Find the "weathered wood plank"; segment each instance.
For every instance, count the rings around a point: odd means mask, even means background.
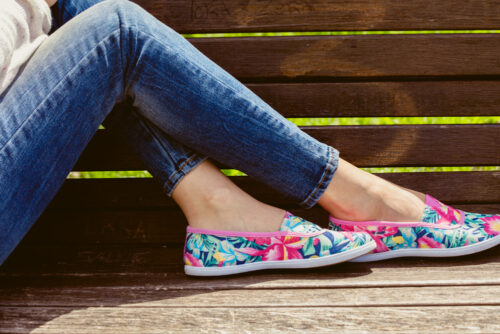
[[[131,210],[139,208],[162,209],[178,207],[174,201],[164,194],[159,183],[154,178],[126,178],[122,179],[67,179],[46,210],[74,210],[79,211],[92,208],[107,209],[124,209]],[[500,203],[500,171],[491,171],[489,172],[422,172],[400,173],[376,173],[374,174],[396,184],[432,195],[447,204],[469,204],[468,210],[483,210],[483,204],[491,204]],[[298,209],[296,205],[276,191],[246,176],[229,177],[236,185],[254,197],[262,201],[278,206],[283,206]],[[498,207],[493,206],[487,210],[494,210]]]
[[[81,272],[178,272],[183,270],[182,249],[181,245],[158,244],[142,245],[124,244],[108,245],[95,245],[75,244],[73,245],[33,246],[33,247],[21,245],[16,249],[2,266],[0,271],[13,273],[18,272]],[[500,248],[496,247],[485,252],[466,257],[438,259],[421,259],[417,258],[397,261],[390,261],[352,267],[337,266],[339,270],[350,273],[354,270],[367,273],[375,267],[396,266],[400,269],[409,267],[434,266],[453,268],[454,273],[457,266],[471,266],[479,271],[474,277],[491,279],[486,272],[492,268],[500,270],[499,256]],[[406,277],[409,272],[405,269],[402,275]],[[481,268],[482,263],[486,263],[486,269]],[[494,276],[499,279],[498,272]],[[298,271],[289,271],[295,273]]]
[[[263,37],[213,38],[190,39],[194,46],[223,68],[242,81],[287,81],[299,79],[303,81],[331,78],[352,78],[408,77],[421,76],[429,77],[444,76],[465,76],[500,75],[500,34],[422,34],[418,35],[378,35]]]
[[[128,244],[183,244],[185,237],[185,229],[187,222],[182,212],[178,209],[159,210],[155,209],[145,210],[94,210],[88,211],[84,209],[83,211],[50,211],[43,215],[23,240],[23,246],[50,245],[56,244],[61,245],[70,245],[75,243],[94,244],[124,244],[123,248]],[[324,210],[317,208],[308,210],[302,209],[291,209],[285,208],[293,213],[326,227],[328,220],[328,215]],[[474,212],[485,212],[500,213],[500,204],[496,204],[496,210],[492,210],[493,205],[474,205]],[[457,205],[456,208],[465,208],[469,206]]]
[[[209,305],[213,307],[234,307],[238,308],[255,307],[333,307],[368,306],[375,307],[394,306],[483,305],[500,305],[500,285],[482,286],[418,287],[353,288],[315,289],[292,288],[282,289],[250,289],[216,290],[211,291],[206,289],[172,290],[167,287],[149,286],[123,287],[119,286],[105,287],[62,287],[54,294],[54,288],[25,287],[10,289],[0,287],[0,306],[37,307],[49,306],[60,307],[98,306],[105,307],[200,307],[200,305]],[[405,296],[400,298],[394,296]]]
[[[47,209],[48,210],[78,210],[93,208],[105,209],[170,208],[177,207],[173,200],[163,193],[160,185],[153,178],[129,178],[127,179],[67,179]],[[397,173],[373,173],[384,179],[404,187],[430,194],[447,204],[456,204],[471,205],[466,210],[475,210],[474,205],[478,205],[477,209],[482,209],[481,205],[500,203],[500,171],[480,171],[460,172],[419,172]],[[254,197],[265,202],[275,205],[292,207],[296,206],[276,191],[245,176],[230,177],[235,184]]]
[[[341,155],[344,159],[360,166],[374,166],[378,165],[397,166],[412,166],[419,165],[423,166],[468,165],[473,164],[497,165],[500,161],[500,124],[484,124],[480,125],[419,125],[377,126],[353,126],[349,128],[341,126],[323,127],[304,127],[304,131],[311,131],[318,140],[339,149]],[[475,153],[469,156],[468,164],[458,156],[475,148]],[[491,159],[491,155],[497,157]]]
[[[345,263],[328,267],[302,270],[262,271],[236,276],[212,278],[198,278],[186,276],[180,267],[173,271],[154,272],[150,271],[113,271],[116,267],[108,267],[106,271],[97,271],[93,268],[89,271],[57,271],[29,271],[27,267],[20,271],[7,271],[3,266],[0,271],[0,287],[8,289],[20,289],[24,287],[57,288],[129,287],[133,288],[146,286],[157,289],[186,290],[266,289],[297,288],[307,289],[326,288],[406,287],[441,286],[463,286],[500,285],[498,248],[475,255],[457,258],[429,259],[411,258],[369,263]]]
[[[479,116],[500,115],[500,81],[428,81],[384,82],[354,82],[332,83],[285,83],[263,84],[247,84],[248,87],[276,110],[286,117],[364,117],[403,116]]]
[[[281,0],[266,1],[248,0],[170,0],[166,2],[162,0],[133,0],[179,32],[187,33],[198,32],[293,31],[353,30],[382,30],[487,29],[498,28],[500,24],[500,5],[497,0],[481,1],[462,1],[459,6],[454,0],[433,1],[417,0],[407,2],[402,2],[395,0],[371,0],[359,2],[333,0],[303,0],[299,1]]]
[[[477,124],[407,125],[315,126],[301,127],[304,131],[320,141],[339,149],[341,157],[359,167],[410,166],[435,166],[500,165],[500,124]],[[111,135],[105,130],[99,130],[83,152],[73,170],[123,170],[146,169],[138,157],[125,145],[123,139]]]
[[[427,307],[343,307],[289,308],[285,307],[261,308],[214,308],[202,305],[196,308],[103,307],[71,308],[5,307],[1,308],[0,331],[16,333],[24,333],[29,332],[85,334],[108,332],[109,333],[212,333],[216,332],[231,333],[254,332],[293,333],[298,332],[333,333],[365,333],[369,332],[414,333],[421,333],[424,326],[428,332],[451,333],[469,333],[486,332],[490,333],[500,331],[500,323],[497,315],[500,311],[500,306],[449,306]]]

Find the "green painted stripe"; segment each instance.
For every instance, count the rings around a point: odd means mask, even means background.
[[[280,37],[285,36],[334,36],[357,35],[393,35],[416,34],[496,34],[500,33],[500,30],[493,29],[491,30],[413,30],[381,31],[326,31],[304,32],[253,32],[231,33],[207,33],[187,34],[183,34],[184,37],[195,38],[231,37],[249,37],[272,36],[276,36]]]
[[[360,168],[371,173],[393,173],[416,172],[443,172],[466,171],[500,171],[500,166],[455,166],[451,167],[382,167]],[[68,179],[98,179],[105,178],[103,179],[112,178],[151,178],[152,176],[148,171],[144,170],[145,171],[94,171],[72,172],[68,175]],[[233,169],[222,169],[223,173],[228,176],[245,176],[246,174],[240,171]]]
[[[444,116],[442,117],[432,116],[426,117],[340,117],[292,118],[286,118],[298,126],[316,126],[339,125],[385,125],[418,124],[500,124],[500,116]],[[104,129],[102,126],[98,129]]]
[[[348,117],[326,118],[288,118],[293,124],[300,126],[315,126],[338,125],[386,125],[409,124],[500,124],[500,116],[477,116],[473,117],[465,116],[460,117]]]
[[[360,168],[371,173],[394,173],[417,172],[446,172],[469,171],[500,171],[500,166],[465,166],[461,167],[382,167]]]
[[[77,172],[73,171],[68,174],[67,179],[77,179],[100,178],[152,178],[152,176],[146,169],[141,171],[85,171]]]

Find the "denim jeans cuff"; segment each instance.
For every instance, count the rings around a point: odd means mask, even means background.
[[[331,146],[327,146],[327,162],[323,170],[323,172],[318,183],[304,201],[300,202],[299,205],[304,207],[308,209],[314,206],[327,188],[333,177],[336,171],[338,166],[339,156],[339,151]]]
[[[197,166],[202,162],[208,158],[207,156],[201,156],[197,154],[194,154],[185,161],[174,173],[170,175],[168,179],[163,185],[163,189],[164,193],[171,197],[173,192],[175,188],[184,176],[188,174],[191,170]]]

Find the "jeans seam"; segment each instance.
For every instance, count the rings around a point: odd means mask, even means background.
[[[184,162],[171,174],[169,178],[164,184],[162,188],[165,193],[169,194],[172,191],[167,191],[167,188],[173,184],[175,184],[171,181],[177,176],[180,174],[184,174],[184,175],[188,174],[184,170],[185,167],[196,158],[200,156],[199,155],[195,153],[192,155]],[[209,157],[202,157],[202,158],[195,166],[200,163],[207,159]],[[178,179],[176,183],[178,183]]]
[[[169,151],[164,145],[157,135],[151,128],[151,127],[147,122],[149,121],[146,119],[142,119],[143,116],[138,113],[137,113],[132,108],[132,112],[136,113],[140,123],[144,130],[148,132],[152,137],[165,154],[169,156],[171,160],[175,160],[169,152]],[[166,181],[168,182],[170,179]]]
[[[333,168],[332,164],[334,156],[333,149],[331,146],[328,146],[328,151],[327,149],[328,155],[329,157],[321,178],[309,196],[298,205],[312,206],[309,202],[317,192],[323,183],[326,177],[329,173],[331,168],[332,170]]]

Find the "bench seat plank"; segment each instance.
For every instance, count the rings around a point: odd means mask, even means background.
[[[243,307],[214,308],[204,305],[190,308],[148,307],[86,307],[78,308],[22,307],[2,307],[1,331],[24,333],[36,328],[45,333],[57,333],[86,334],[107,332],[112,333],[178,333],[249,332],[273,331],[275,333],[289,333],[297,329],[325,333],[337,332],[354,333],[379,332],[404,333],[421,333],[423,327],[427,331],[454,334],[458,331],[462,333],[493,332],[500,332],[500,324],[495,317],[500,311],[500,306],[443,306],[401,307],[303,307],[292,308],[284,307],[261,308]]]
[[[87,244],[30,246],[18,247],[2,266],[1,271],[8,273],[22,272],[26,273],[35,272],[62,272],[69,273],[74,272],[79,273],[108,272],[179,272],[183,269],[182,252],[182,245],[161,243],[159,244],[130,244],[98,245]],[[500,249],[497,247],[478,255],[474,255],[467,258],[457,258],[452,261],[448,259],[440,260],[427,260],[436,266],[440,265],[444,267],[448,266],[452,263],[451,267],[469,265],[476,269],[478,276],[484,275],[488,276],[486,272],[488,268],[500,271],[499,255]],[[413,259],[405,265],[418,267],[418,263],[426,263],[419,259]],[[391,262],[376,263],[375,266],[394,266]],[[484,266],[487,268],[482,268],[479,261],[490,261]],[[368,270],[372,268],[372,264],[364,268]]]
[[[320,306],[333,307],[367,306],[376,307],[398,306],[477,305],[500,305],[500,285],[476,285],[440,287],[432,286],[404,287],[362,288],[318,288],[314,289],[306,288],[295,288],[291,286],[281,289],[233,289],[229,290],[195,289],[171,289],[166,286],[117,286],[73,287],[60,287],[55,295],[52,287],[42,287],[0,288],[2,306],[31,307],[44,307],[48,306],[67,307],[91,306],[114,307],[196,307],[200,305],[209,305],[213,307],[233,307],[237,308],[254,307],[316,307]]]
[[[177,266],[154,271],[152,266],[133,271],[109,265],[105,269],[96,267],[102,270],[84,270],[64,271],[62,267],[39,271],[24,267],[14,271],[0,270],[0,288],[11,289],[19,289],[25,287],[61,288],[66,287],[127,287],[148,286],[159,289],[182,290],[204,290],[294,288],[347,288],[380,287],[431,286],[499,285],[500,251],[498,247],[481,253],[463,257],[449,258],[404,258],[368,263],[344,263],[328,267],[298,270],[262,271],[236,276],[211,279],[196,278],[187,276],[183,273],[182,260],[178,255],[174,255]],[[164,258],[164,263],[170,259]]]

